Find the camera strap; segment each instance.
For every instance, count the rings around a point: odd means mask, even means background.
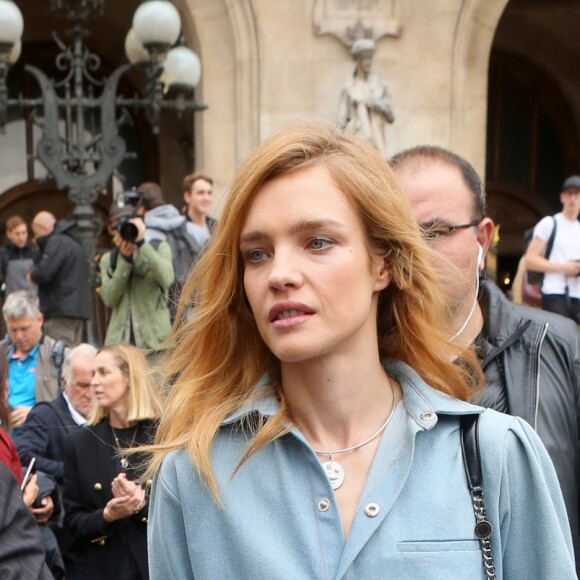
[[[117,246],[111,250],[109,266],[107,270],[107,276],[112,277],[114,272],[116,268],[117,263],[119,254],[119,250]]]

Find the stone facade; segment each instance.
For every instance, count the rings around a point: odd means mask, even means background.
[[[578,173],[580,168],[580,79],[575,75],[580,52],[575,34],[580,8],[567,0],[552,0],[544,3],[525,0],[343,0],[171,0],[180,12],[185,42],[201,56],[202,78],[195,99],[210,105],[206,111],[175,118],[164,114],[158,144],[142,126],[140,136],[146,145],[141,170],[147,179],[159,179],[171,202],[180,205],[182,176],[194,168],[215,176],[215,215],[220,213],[220,201],[238,165],[264,137],[282,125],[301,119],[337,120],[341,90],[352,78],[354,68],[350,50],[355,37],[372,38],[376,45],[371,71],[387,84],[396,118],[386,129],[386,156],[416,144],[431,143],[448,147],[467,157],[484,177],[492,157],[502,155],[492,144],[487,150],[488,129],[498,122],[498,117],[488,119],[490,55],[500,53],[514,56],[539,70],[567,107],[552,106],[561,117],[555,121],[553,134],[565,132],[565,171]],[[499,253],[517,255],[523,230],[540,217],[554,209],[551,196],[557,201],[558,178],[543,179],[543,191],[535,174],[525,182],[516,184],[486,175],[493,217],[502,222]],[[121,4],[106,0],[101,22],[94,21],[89,40],[92,50],[99,54],[111,70],[124,63],[123,40],[139,0],[124,0]],[[24,57],[28,46],[38,54],[46,44],[52,44],[51,31],[58,25],[47,4],[41,11],[36,0],[17,0],[25,15]],[[0,142],[0,158],[10,171],[10,155],[21,157],[22,143],[11,142],[9,135]],[[0,198],[0,216],[27,208],[7,205],[9,199],[20,199],[20,191]],[[537,155],[537,143],[529,143],[529,158]],[[2,174],[15,185],[11,171]],[[128,177],[128,186],[137,185],[134,178]],[[62,206],[61,213],[68,213],[69,206]],[[547,94],[540,86],[538,94]]]
[[[336,121],[341,89],[352,75],[353,64],[346,41],[333,34],[321,35],[321,5],[316,0],[188,0],[184,6],[189,12],[203,65],[201,99],[210,105],[210,110],[197,115],[196,162],[217,178],[217,192],[225,189],[237,165],[262,138],[286,123],[306,118],[318,118],[332,122]],[[379,39],[372,69],[388,83],[397,116],[396,122],[388,128],[388,154],[419,143],[432,143],[454,148],[469,158],[480,172],[484,173],[487,99],[487,68],[491,46],[496,27],[507,0],[470,0],[461,3],[451,0],[426,3],[422,0],[403,0],[392,4],[398,21],[391,34]],[[384,2],[336,0],[335,5],[349,7],[356,27],[356,7],[364,5],[368,10],[384,8]]]

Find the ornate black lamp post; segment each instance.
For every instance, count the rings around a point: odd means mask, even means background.
[[[119,134],[119,119],[117,113],[119,107],[144,108],[154,134],[159,133],[159,117],[161,109],[172,109],[179,113],[187,109],[200,110],[208,107],[189,98],[188,93],[200,82],[201,64],[196,54],[185,46],[172,47],[179,39],[181,27],[179,13],[169,0],[144,0],[134,14],[132,29],[128,33],[124,44],[129,62],[140,69],[145,79],[143,96],[128,98],[117,95],[118,80],[132,65],[120,65],[107,80],[99,80],[92,75],[101,66],[99,57],[88,50],[82,39],[88,34],[84,24],[92,16],[102,11],[104,0],[51,0],[51,8],[72,23],[70,44],[66,45],[55,37],[61,50],[56,59],[56,67],[63,72],[63,78],[57,81],[49,78],[38,68],[28,65],[24,68],[35,77],[41,89],[42,97],[33,99],[8,99],[6,76],[11,65],[19,59],[24,18],[13,0],[0,0],[0,132],[4,132],[7,107],[15,104],[42,110],[42,136],[36,146],[35,154],[55,179],[59,188],[68,189],[68,194],[75,207],[73,212],[90,265],[92,279],[89,300],[94,301],[94,286],[93,262],[97,224],[92,205],[116,169],[127,155],[125,142]],[[87,115],[95,112],[100,120],[97,130],[89,134],[85,125]],[[88,327],[88,340],[96,341],[94,316]],[[173,88],[174,97],[170,99],[163,97],[168,88]]]

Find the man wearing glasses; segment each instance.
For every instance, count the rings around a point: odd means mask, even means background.
[[[442,148],[429,146],[420,146],[398,153],[390,163],[410,200],[414,212],[427,242],[435,251],[434,265],[441,277],[443,289],[449,299],[453,320],[453,338],[466,346],[474,345],[486,378],[486,387],[474,397],[477,404],[523,418],[537,431],[548,451],[555,466],[566,504],[573,538],[578,572],[580,573],[580,507],[579,502],[580,452],[579,439],[580,401],[580,334],[575,324],[560,316],[511,303],[491,280],[480,281],[494,224],[485,214],[485,193],[482,183],[473,167],[464,159]]]
[[[527,269],[544,272],[544,276],[541,289],[542,295],[542,309],[560,314],[580,323],[580,225],[578,218],[580,211],[580,176],[574,175],[565,180],[560,197],[562,211],[554,216],[546,216],[534,227],[533,238],[528,247],[525,257],[525,264]],[[549,256],[545,257],[550,238],[553,242]],[[555,236],[551,237],[555,227]]]

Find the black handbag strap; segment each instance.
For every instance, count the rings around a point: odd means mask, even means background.
[[[495,580],[496,576],[491,546],[492,525],[487,518],[485,509],[483,489],[483,475],[482,471],[478,429],[479,425],[479,414],[461,416],[460,421],[461,445],[465,470],[472,499],[476,523],[474,532],[480,543],[487,580]]]

